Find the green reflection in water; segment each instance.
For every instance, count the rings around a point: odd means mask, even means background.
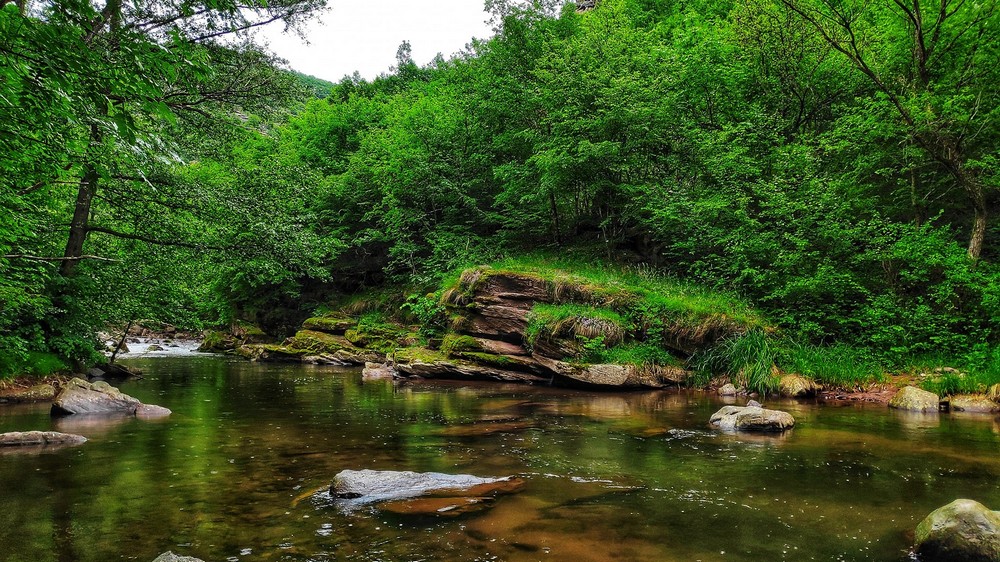
[[[776,404],[794,414],[799,426],[784,436],[729,436],[708,430],[704,423],[721,402],[699,393],[654,392],[606,394],[491,384],[428,383],[400,386],[385,381],[362,383],[358,371],[234,362],[214,357],[137,360],[148,378],[122,385],[124,392],[175,411],[167,421],[66,419],[52,421],[43,406],[0,409],[0,431],[51,429],[80,433],[92,439],[82,447],[40,454],[0,455],[0,561],[148,561],[167,549],[213,561],[430,560],[584,561],[589,560],[905,560],[912,529],[929,511],[961,496],[1000,508],[998,425],[992,418],[902,415],[876,406],[821,406],[792,402]],[[530,483],[521,495],[501,498],[491,511],[450,520],[398,517],[367,509],[344,514],[323,495],[310,495],[344,468],[393,469],[495,475],[524,474]]]

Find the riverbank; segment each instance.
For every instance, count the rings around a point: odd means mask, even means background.
[[[989,392],[991,377],[976,377],[951,367],[925,365],[893,373],[884,368],[865,351],[844,346],[815,346],[794,341],[738,296],[699,287],[643,269],[598,268],[549,258],[500,262],[455,272],[430,291],[417,293],[396,287],[340,298],[303,323],[298,333],[280,342],[255,343],[238,334],[209,333],[201,349],[230,352],[254,361],[367,366],[366,373],[373,377],[514,381],[531,384],[617,390],[682,387],[714,391],[731,383],[739,394],[754,396],[774,395],[885,403],[903,386],[919,386],[943,396]]]

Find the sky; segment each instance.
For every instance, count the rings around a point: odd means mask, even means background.
[[[269,26],[259,33],[259,39],[269,44],[272,51],[289,62],[291,69],[334,82],[358,70],[363,78],[371,79],[386,71],[395,64],[398,46],[406,39],[411,43],[413,60],[419,65],[427,64],[440,52],[447,57],[461,50],[474,37],[483,39],[492,35],[491,28],[486,22],[489,17],[484,11],[484,0],[328,0],[329,10],[306,28],[307,45],[297,36],[284,34],[280,24]]]

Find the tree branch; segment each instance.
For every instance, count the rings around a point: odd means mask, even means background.
[[[102,227],[88,227],[88,232],[96,232],[106,234],[120,238],[145,242],[152,244],[163,246],[183,247],[193,249],[206,249],[220,251],[224,251],[228,248],[173,240],[162,240],[135,234],[125,233]]]
[[[34,261],[53,262],[78,261],[83,260],[92,260],[110,262],[117,262],[121,260],[92,255],[84,255],[76,257],[48,257],[20,254],[8,254],[0,256],[0,258],[7,259],[18,259]]]

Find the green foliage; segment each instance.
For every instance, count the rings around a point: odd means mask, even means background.
[[[987,211],[1000,203],[997,147],[999,12],[992,3],[947,2],[948,11],[925,5],[908,14],[900,5],[810,0],[675,3],[607,0],[583,14],[547,2],[491,2],[498,34],[458,55],[419,68],[402,44],[394,71],[370,82],[355,76],[333,85],[278,69],[272,57],[243,42],[214,38],[274,18],[294,25],[320,8],[321,0],[284,0],[245,7],[219,3],[151,4],[44,3],[26,13],[7,7],[0,15],[0,249],[0,287],[0,347],[13,357],[50,349],[77,360],[93,354],[95,329],[143,317],[196,327],[249,319],[275,333],[290,331],[331,293],[364,293],[391,282],[417,287],[457,287],[453,272],[480,263],[541,276],[563,303],[593,308],[561,321],[590,357],[612,352],[661,359],[652,349],[672,349],[681,355],[722,340],[719,356],[748,355],[736,367],[763,389],[770,383],[755,358],[773,354],[772,328],[811,345],[776,354],[798,370],[828,362],[819,378],[851,382],[854,367],[867,374],[931,352],[985,364],[984,353],[1000,344],[1000,231]],[[430,334],[446,323],[437,300],[397,294],[358,300],[348,313],[404,308]],[[78,195],[94,195],[74,226],[80,248],[65,250]],[[115,261],[45,261],[67,252]],[[840,346],[871,350],[847,361]],[[173,21],[170,33],[148,20]],[[586,322],[610,322],[591,334]],[[120,5],[114,19],[99,15]]]
[[[422,336],[431,337],[438,334],[445,329],[447,320],[446,309],[441,303],[441,296],[440,292],[421,295],[414,294],[407,297],[406,301],[400,308],[414,316],[420,326],[420,332]]]

